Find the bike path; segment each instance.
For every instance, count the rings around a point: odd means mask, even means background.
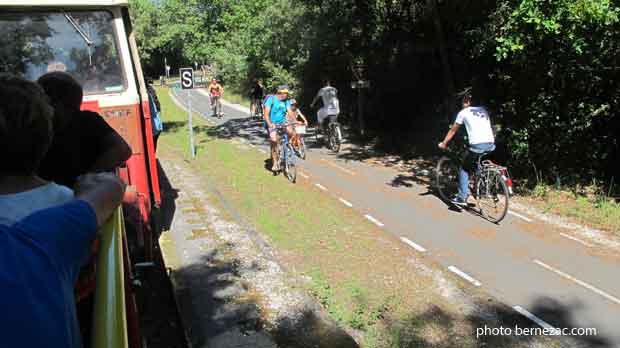
[[[344,161],[316,145],[312,137],[308,136],[308,160],[301,163],[299,180],[305,180],[330,195],[364,215],[379,228],[407,240],[408,245],[432,257],[445,267],[459,273],[474,287],[480,286],[510,306],[519,306],[550,325],[557,327],[596,327],[600,333],[595,337],[603,341],[587,341],[586,347],[620,347],[620,281],[618,277],[620,262],[616,253],[606,253],[563,237],[555,228],[533,221],[529,222],[510,215],[498,226],[487,222],[475,215],[451,210],[422,184],[413,183],[411,187],[392,185],[400,173],[388,168],[382,168],[351,160]],[[265,151],[267,147],[261,121],[247,121],[248,112],[224,104],[225,116],[221,119],[208,118],[213,124],[229,130],[231,136],[242,138]],[[191,91],[192,105],[207,115],[209,110],[208,99],[197,91]],[[187,103],[186,92],[176,93],[181,103]],[[262,168],[257,168],[257,174],[266,173]]]

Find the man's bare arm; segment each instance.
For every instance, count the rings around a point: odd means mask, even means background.
[[[114,211],[121,203],[125,189],[125,185],[116,175],[109,173],[98,173],[96,174],[86,174],[80,177],[77,182],[74,189],[76,199],[82,200],[89,204],[95,212],[98,226],[102,226],[105,221],[109,218]]]
[[[298,115],[302,118],[304,125],[308,125],[308,122],[304,114],[303,114],[300,110]]]
[[[263,110],[263,116],[266,123],[268,127],[268,128],[272,128],[272,125],[269,117],[271,109],[270,107],[265,106]]]
[[[446,135],[444,139],[439,145],[439,147],[444,149],[447,148],[448,143],[452,140],[455,135],[460,127],[460,124],[456,123],[453,124],[453,125]]]

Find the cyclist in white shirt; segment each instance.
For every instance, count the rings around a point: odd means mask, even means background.
[[[459,112],[453,125],[446,135],[444,139],[438,146],[442,149],[446,149],[448,144],[463,124],[465,124],[469,142],[469,149],[464,157],[462,166],[459,171],[459,190],[458,194],[451,202],[458,205],[466,205],[469,194],[469,172],[475,170],[478,157],[484,154],[492,152],[495,148],[495,141],[488,111],[483,107],[477,106],[473,106],[471,92],[467,92],[464,96],[462,101],[463,109]]]
[[[338,92],[337,89],[331,86],[331,80],[324,80],[324,87],[320,89],[310,105],[312,108],[315,104],[321,97],[323,106],[317,113],[317,117],[319,129],[323,130],[326,125],[332,122],[336,122],[340,112],[338,96],[337,97]],[[329,117],[329,122],[326,124],[324,124],[324,120]]]

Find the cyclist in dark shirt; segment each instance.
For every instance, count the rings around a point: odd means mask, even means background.
[[[72,76],[63,72],[52,72],[41,76],[38,81],[49,97],[55,109],[54,118],[54,136],[51,147],[42,162],[38,172],[41,177],[69,187],[73,186],[78,176],[90,172],[97,172],[112,171],[128,159],[132,153],[131,148],[119,134],[107,124],[101,116],[94,112],[80,110],[83,94],[82,88]]]
[[[257,110],[256,109],[261,107],[262,105],[263,100],[265,92],[265,90],[260,79],[257,79],[252,89],[250,94],[251,104],[251,115],[255,115],[257,114]]]

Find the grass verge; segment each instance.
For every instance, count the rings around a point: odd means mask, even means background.
[[[274,177],[265,168],[265,156],[250,147],[222,138],[201,119],[197,117],[194,128],[198,154],[194,161],[189,159],[186,113],[178,108],[171,100],[166,89],[158,89],[164,113],[164,132],[161,138],[159,151],[170,159],[191,162],[191,168],[218,189],[232,207],[250,224],[263,234],[278,251],[279,260],[306,282],[301,285],[322,305],[333,319],[350,329],[365,347],[464,347],[525,347],[524,340],[501,336],[476,337],[476,330],[485,325],[495,327],[503,322],[483,319],[477,313],[493,313],[492,317],[501,318],[514,316],[510,309],[492,300],[482,293],[466,294],[449,275],[431,269],[431,262],[421,258],[397,239],[368,222],[357,212],[342,205],[335,199],[302,180],[293,185],[281,176]],[[185,158],[178,158],[178,153],[183,153]]]
[[[225,100],[231,103],[238,104],[249,108],[251,103],[250,99],[246,96],[244,95],[240,92],[231,87],[228,87],[225,92],[224,97]]]
[[[620,204],[616,199],[606,196],[608,195],[593,187],[580,188],[576,187],[571,190],[567,189],[558,189],[548,185],[540,184],[520,198],[524,202],[537,208],[542,211],[566,217],[578,223],[609,232],[616,237],[620,237]]]

